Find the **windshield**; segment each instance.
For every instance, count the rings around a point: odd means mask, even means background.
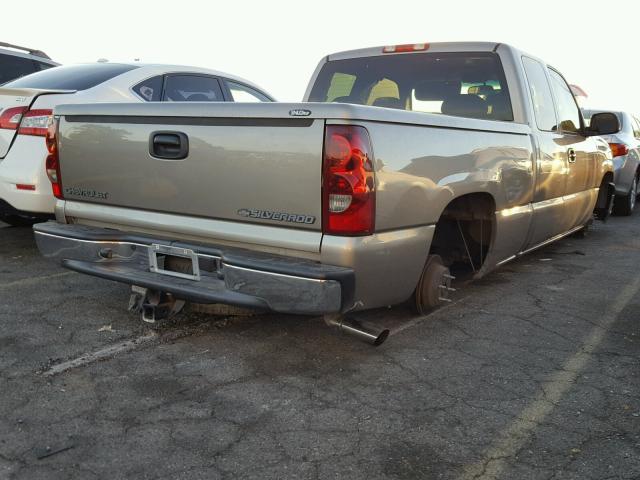
[[[88,89],[138,67],[132,65],[102,63],[88,64],[61,66],[28,75],[7,83],[4,87],[23,88],[51,89],[62,90],[74,90],[78,91]]]
[[[421,53],[385,55],[332,61],[326,63],[322,68],[310,94],[309,102],[340,102],[467,117],[509,121],[513,120],[512,108],[502,66],[497,54],[481,52],[457,53]]]

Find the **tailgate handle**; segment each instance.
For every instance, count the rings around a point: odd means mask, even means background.
[[[151,132],[149,143],[149,151],[150,155],[156,158],[174,160],[184,159],[188,156],[189,148],[189,143],[187,135],[181,132],[159,131]]]

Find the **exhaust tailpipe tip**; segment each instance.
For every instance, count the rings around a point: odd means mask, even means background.
[[[384,329],[380,331],[375,331],[362,325],[355,320],[336,315],[337,316],[329,316],[325,317],[325,321],[328,325],[337,327],[337,328],[345,333],[350,334],[374,346],[379,346],[386,341],[390,334],[390,329]]]
[[[375,346],[379,346],[386,341],[390,334],[390,330],[388,329],[383,329],[379,334],[375,341],[374,341],[372,345]]]

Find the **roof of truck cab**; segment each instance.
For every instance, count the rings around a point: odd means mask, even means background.
[[[497,47],[503,45],[512,48],[514,48],[499,42],[484,42],[476,41],[474,42],[443,42],[427,43],[428,49],[415,51],[406,53],[450,52],[475,51],[494,51]],[[384,46],[378,46],[333,53],[328,56],[328,61],[352,58],[372,56],[383,55],[383,50]],[[391,53],[394,54],[405,54],[403,53]]]
[[[472,41],[474,42],[440,42],[428,43],[428,48],[425,50],[419,50],[407,52],[391,53],[383,53],[384,46],[371,47],[334,53],[329,55],[321,62],[363,57],[390,55],[396,55],[434,53],[457,52],[488,52],[509,51],[515,57],[520,57],[525,56],[535,60],[545,65],[549,65],[543,59],[519,49],[509,44],[500,42]]]

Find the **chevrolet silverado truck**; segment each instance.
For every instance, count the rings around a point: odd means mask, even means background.
[[[347,321],[346,313],[409,302],[421,313],[447,302],[454,276],[479,277],[514,258],[588,226],[594,216],[605,218],[614,192],[611,156],[594,138],[620,129],[615,114],[595,114],[587,128],[567,82],[555,68],[508,45],[492,43],[433,43],[371,48],[328,55],[318,64],[302,103],[231,104],[207,103],[69,105],[56,107],[49,131],[47,169],[57,201],[56,221],[34,226],[37,243],[42,254],[75,271],[132,285],[138,298],[130,303],[150,319],[163,309],[173,311],[185,301],[223,304],[289,313],[318,315],[377,344],[387,335],[369,332]]]

